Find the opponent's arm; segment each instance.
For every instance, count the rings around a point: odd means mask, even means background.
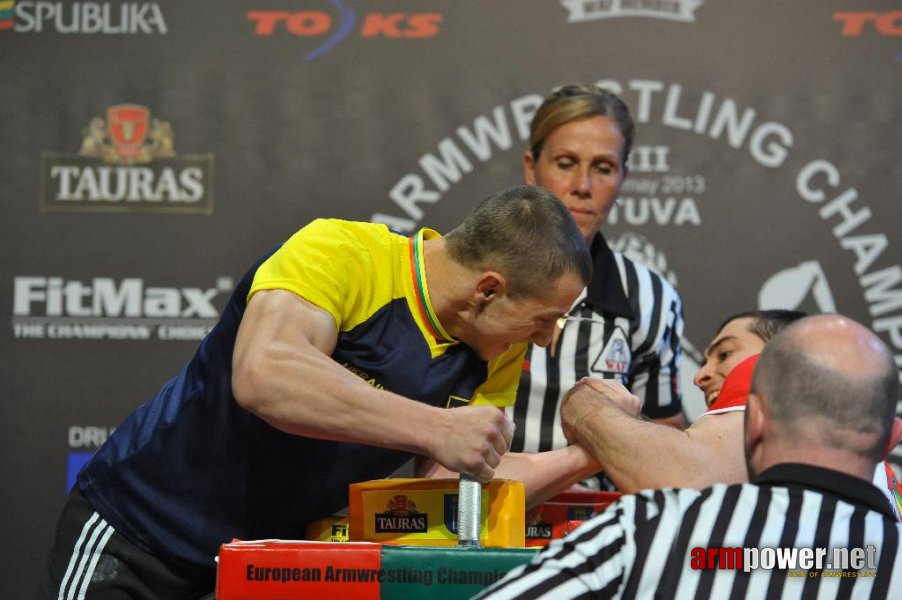
[[[240,326],[233,355],[232,385],[235,398],[240,405],[276,428],[290,434],[391,448],[429,456],[448,468],[469,474],[482,481],[492,477],[503,453],[509,448],[513,425],[502,412],[491,406],[465,407],[453,410],[440,409],[373,387],[335,362],[330,356],[337,342],[337,327],[330,313],[284,289],[257,291],[251,298]]]
[[[573,484],[586,478],[600,470],[598,463],[580,446],[572,445],[561,449],[536,453],[523,453],[509,452],[503,455],[499,464],[495,471],[495,478],[517,480],[524,482],[527,509],[537,505],[569,489]],[[436,478],[457,478],[459,474],[437,464],[433,461],[417,461],[416,476]]]
[[[561,411],[562,421],[568,439],[581,445],[600,463],[602,468],[622,492],[629,493],[650,488],[677,487],[704,488],[716,482],[733,483],[747,480],[742,446],[743,432],[743,417],[741,412],[705,416],[684,431],[637,419],[620,408],[617,403],[623,400],[620,396],[630,393],[616,380],[586,379],[576,385],[563,400]]]
[[[672,416],[660,418],[650,418],[649,421],[656,424],[678,429],[682,429],[686,427],[687,423],[683,411]]]

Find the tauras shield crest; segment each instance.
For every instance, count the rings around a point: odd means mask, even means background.
[[[408,500],[406,496],[402,495],[396,495],[393,500],[393,505],[392,512],[396,514],[402,515],[406,515],[409,511],[408,506]]]
[[[147,136],[148,131],[150,110],[146,107],[132,104],[122,104],[109,107],[107,111],[107,122],[109,134],[118,156],[125,159],[133,159],[137,157]]]

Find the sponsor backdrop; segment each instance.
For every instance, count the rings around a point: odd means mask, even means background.
[[[316,216],[381,221],[408,233],[425,224],[446,231],[491,191],[522,182],[521,159],[531,113],[551,88],[573,81],[601,82],[624,96],[639,126],[629,179],[604,231],[614,246],[650,265],[676,283],[686,302],[685,376],[689,415],[699,414],[699,400],[690,385],[702,349],[724,316],[760,306],[848,313],[876,330],[902,361],[902,159],[902,78],[902,11],[891,0],[809,0],[786,3],[698,0],[432,0],[216,0],[0,0],[0,174],[3,214],[0,224],[0,311],[7,323],[0,333],[0,378],[6,385],[0,421],[4,564],[16,567],[2,578],[2,597],[27,597],[73,474],[128,413],[145,400],[184,362],[215,319],[238,276],[263,252]]]

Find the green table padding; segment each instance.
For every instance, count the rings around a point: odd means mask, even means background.
[[[468,599],[503,576],[512,569],[531,560],[538,548],[477,548],[398,546],[384,546],[382,550],[381,565],[385,577],[381,586],[381,600],[413,600],[417,599],[442,600]]]

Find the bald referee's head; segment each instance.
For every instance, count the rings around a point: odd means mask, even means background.
[[[779,462],[803,462],[833,468],[844,467],[869,480],[875,464],[886,454],[888,441],[898,442],[898,436],[893,433],[899,388],[898,374],[891,352],[874,333],[851,319],[838,315],[818,315],[799,320],[774,337],[762,353],[753,378],[746,418],[746,447],[751,475]]]

